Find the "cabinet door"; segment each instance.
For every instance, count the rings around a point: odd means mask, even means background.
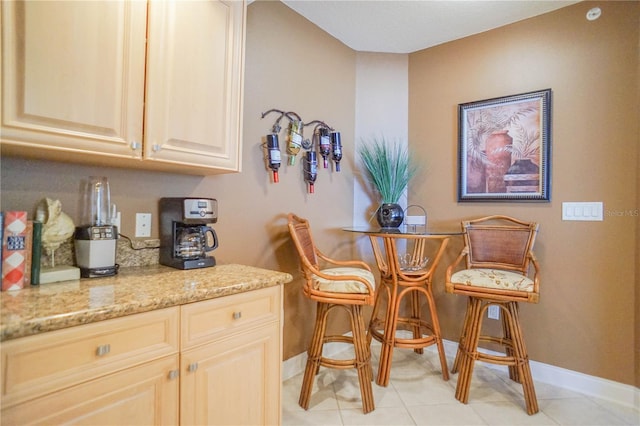
[[[181,166],[206,168],[220,172],[240,171],[241,161],[241,129],[245,12],[246,6],[244,1],[207,0],[203,1],[151,1],[149,5],[149,34],[147,64],[145,120],[145,156],[147,160]]]
[[[137,1],[110,1],[88,2],[52,1],[2,1],[2,145],[19,153],[47,152],[46,158],[68,160],[75,157],[80,158],[89,153],[105,156],[130,158],[135,154],[130,147],[131,142],[142,142],[146,16],[146,3]]]
[[[176,354],[113,374],[14,406],[1,412],[1,421],[5,424],[23,425],[34,424],[52,425],[57,424],[106,425],[173,425],[178,424],[179,381],[176,374],[170,374],[178,368],[178,355]]]
[[[263,425],[280,423],[280,355],[279,324],[274,322],[224,340],[184,352],[181,359],[181,424],[238,425]]]

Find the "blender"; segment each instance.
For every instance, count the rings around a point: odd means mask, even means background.
[[[116,257],[116,246],[118,235],[118,228],[112,224],[115,217],[115,205],[111,204],[109,183],[107,178],[90,176],[84,188],[83,212],[80,226],[76,227],[74,237],[76,260],[80,269],[81,277],[88,278],[110,276],[117,274],[118,266],[115,261]]]

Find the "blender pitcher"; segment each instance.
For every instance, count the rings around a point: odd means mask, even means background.
[[[104,226],[112,224],[110,190],[108,179],[107,177],[101,177],[91,176],[88,181],[85,192],[84,208],[83,221],[83,225],[94,226]]]

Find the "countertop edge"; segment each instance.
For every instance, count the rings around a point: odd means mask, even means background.
[[[0,342],[11,340],[76,326],[192,303],[285,284],[293,280],[292,274],[242,265],[222,265],[207,269],[190,272],[163,268],[153,268],[146,272],[134,268],[127,278],[127,271],[118,279],[110,281],[92,280],[81,280],[71,283],[75,289],[66,293],[48,293],[53,287],[41,292],[39,288],[20,290],[21,294],[2,294],[2,321],[0,325]],[[40,314],[33,305],[61,303],[59,310],[47,306],[47,312]],[[89,298],[100,292],[105,294],[108,303],[90,303]],[[66,306],[65,299],[74,300],[74,296],[80,307]],[[155,290],[155,294],[145,294],[145,289]]]

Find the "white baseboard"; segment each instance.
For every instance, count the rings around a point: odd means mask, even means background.
[[[534,380],[577,392],[586,395],[609,401],[632,408],[640,408],[640,389],[636,387],[554,366],[535,361],[529,361]],[[284,361],[282,367],[283,381],[295,376],[304,371],[307,356],[306,352]],[[331,357],[344,350],[344,344],[329,343],[324,346],[324,355]],[[451,358],[455,357],[458,342],[444,340],[445,353]],[[500,366],[487,363],[482,364],[491,368],[500,369]],[[426,350],[436,350],[433,345]]]
[[[613,402],[618,404],[637,409],[640,405],[640,389],[633,386],[593,376],[535,361],[530,360],[530,366],[534,380],[538,382],[545,383],[586,395]],[[444,340],[445,353],[449,356],[454,357],[456,353],[458,342]],[[487,367],[500,370],[501,366],[489,363],[482,363]],[[501,353],[487,350],[485,352],[499,355]]]

